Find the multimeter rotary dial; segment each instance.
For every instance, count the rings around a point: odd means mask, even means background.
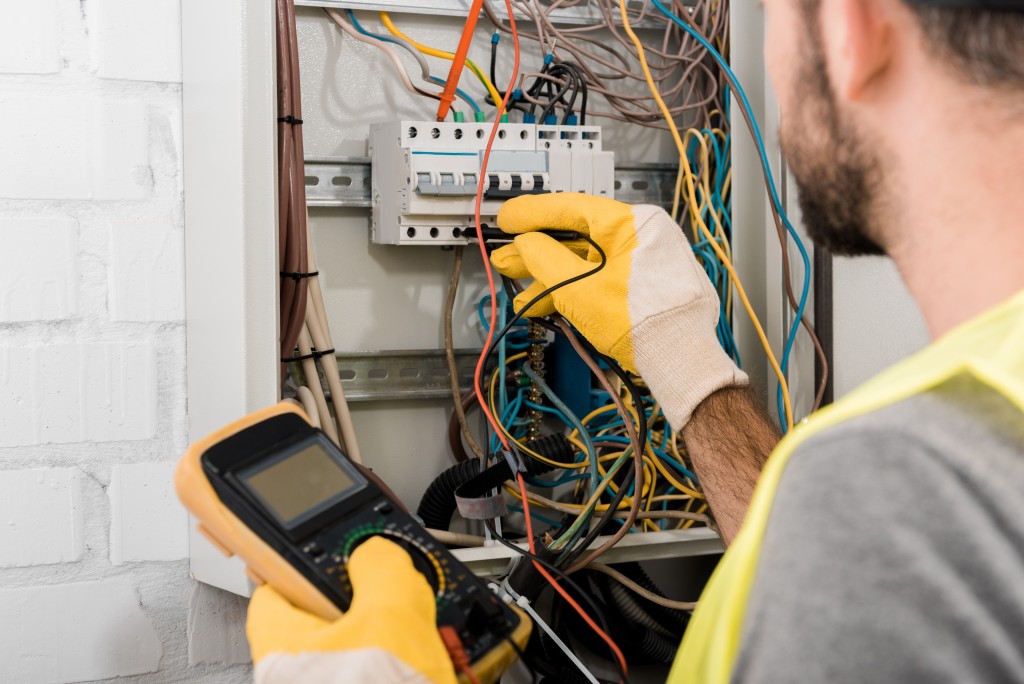
[[[427,580],[438,601],[442,598],[447,588],[446,574],[443,564],[421,541],[406,534],[401,530],[387,526],[363,525],[352,531],[343,541],[336,553],[343,565],[347,566],[355,549],[364,542],[375,536],[382,536],[398,544],[410,555],[414,566]]]

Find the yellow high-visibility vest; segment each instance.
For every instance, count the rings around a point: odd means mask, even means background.
[[[807,439],[842,422],[873,412],[934,388],[957,376],[968,375],[999,393],[1024,413],[1024,291],[1009,300],[953,330],[919,353],[892,367],[835,404],[817,413],[791,431],[779,444],[767,462],[756,488],[742,528],[718,565],[703,593],[685,635],[668,680],[672,684],[693,682],[724,684],[729,681],[740,649],[745,613],[776,491],[789,458]]]

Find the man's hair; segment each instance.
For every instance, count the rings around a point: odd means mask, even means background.
[[[911,7],[919,22],[926,40],[936,58],[947,61],[959,73],[973,83],[984,86],[998,86],[1024,89],[1024,12],[981,9],[970,9],[928,6],[914,3]]]

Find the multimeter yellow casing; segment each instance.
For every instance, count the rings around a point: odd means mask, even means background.
[[[379,488],[361,475],[333,443],[311,425],[305,415],[293,404],[281,403],[242,418],[190,446],[181,459],[174,475],[178,497],[198,521],[198,530],[226,555],[237,555],[246,562],[248,576],[256,583],[269,583],[295,605],[329,620],[340,618],[352,595],[344,568],[348,553],[364,539],[381,534],[403,546],[437,592],[439,624],[451,624],[462,633],[474,673],[483,681],[495,681],[518,657],[509,640],[524,648],[532,625],[518,608],[499,602],[479,579],[474,576]],[[315,453],[318,460],[329,458],[348,488],[291,521],[280,517],[280,491],[287,491],[288,466],[272,469],[297,455]]]

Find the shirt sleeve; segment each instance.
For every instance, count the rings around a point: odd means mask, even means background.
[[[970,445],[936,441],[921,436],[919,428],[875,430],[843,427],[812,439],[793,455],[782,477],[768,525],[747,610],[733,681],[742,684],[800,682],[1024,682],[1024,609],[1021,523],[1004,520],[1003,512],[979,486],[979,479],[964,475],[948,458],[949,449],[970,449]]]

